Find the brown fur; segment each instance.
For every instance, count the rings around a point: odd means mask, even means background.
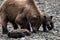
[[[54,27],[53,18],[54,17],[47,14],[44,14],[41,19],[42,19],[42,20],[41,24],[39,24],[37,28],[37,32],[39,29],[39,28],[42,23],[43,31],[46,32],[49,30],[49,31],[53,29]],[[48,30],[47,31],[47,29],[48,29]]]
[[[8,32],[7,27],[7,23],[8,21],[12,23],[14,27],[14,29],[17,29],[18,28],[17,24],[19,24],[23,29],[23,27],[29,29],[30,31],[29,26],[29,22],[30,22],[33,28],[34,31],[36,27],[33,26],[36,26],[36,23],[37,25],[40,20],[41,22],[40,18],[41,20],[41,13],[39,12],[35,3],[34,0],[4,0],[0,7],[0,12],[1,16],[2,24],[3,33],[7,33]],[[36,20],[35,21],[35,19],[36,19]],[[34,24],[33,25],[33,23],[34,23]]]

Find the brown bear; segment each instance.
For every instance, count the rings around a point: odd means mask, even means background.
[[[53,16],[49,16],[48,14],[45,14],[42,16],[42,23],[37,26],[37,31],[39,31],[39,28],[42,25],[43,29],[44,32],[48,32],[48,30],[52,30],[54,28],[54,23],[53,23],[53,20],[52,20]],[[49,29],[47,30],[47,29]]]
[[[38,22],[41,21],[41,17],[42,15],[37,8],[35,2],[35,0],[4,0],[0,7],[0,9],[1,21],[2,25],[3,33],[4,34],[8,33],[7,27],[7,23],[10,22],[13,24],[14,29],[17,29],[18,28],[17,24],[21,26],[21,28],[28,28],[26,29],[30,30],[30,25],[29,24],[30,22],[34,32],[36,28],[36,27],[39,23]],[[40,22],[40,23],[41,23],[42,22]]]

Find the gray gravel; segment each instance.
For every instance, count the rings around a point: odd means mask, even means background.
[[[55,26],[54,29],[46,33],[41,31],[43,30],[41,28],[43,27],[40,28],[40,32],[38,32],[34,34],[34,32],[31,36],[27,36],[23,38],[14,39],[12,38],[8,38],[7,35],[3,35],[1,32],[2,32],[2,28],[0,24],[0,39],[1,40],[60,40],[60,0],[36,0],[36,3],[40,11],[41,9],[42,13],[46,14],[44,13],[46,13],[53,16],[54,26]],[[7,27],[9,31],[13,30],[13,28],[11,26],[13,25],[9,24],[8,23],[8,27]],[[0,3],[3,1],[0,0],[1,2]]]

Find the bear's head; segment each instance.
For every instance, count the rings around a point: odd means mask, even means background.
[[[49,16],[45,15],[43,18],[43,25],[46,26],[47,26],[48,30],[52,30],[54,26],[52,18],[53,18],[53,16]]]

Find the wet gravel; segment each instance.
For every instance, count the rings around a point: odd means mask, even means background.
[[[42,31],[42,27],[41,27],[39,32],[31,34],[31,36],[26,36],[22,38],[18,38],[16,39],[12,38],[8,38],[8,36],[7,35],[3,35],[2,32],[2,28],[0,24],[0,40],[60,40],[60,1],[58,0],[41,0],[43,1],[39,0],[36,0],[36,3],[40,11],[41,9],[42,13],[45,13],[43,14],[47,13],[48,13],[48,14],[53,16],[54,26],[55,26],[54,29],[48,32],[44,32]],[[13,30],[11,23],[10,25],[9,23],[7,27],[9,31]],[[1,0],[0,0],[0,4],[1,2]]]

